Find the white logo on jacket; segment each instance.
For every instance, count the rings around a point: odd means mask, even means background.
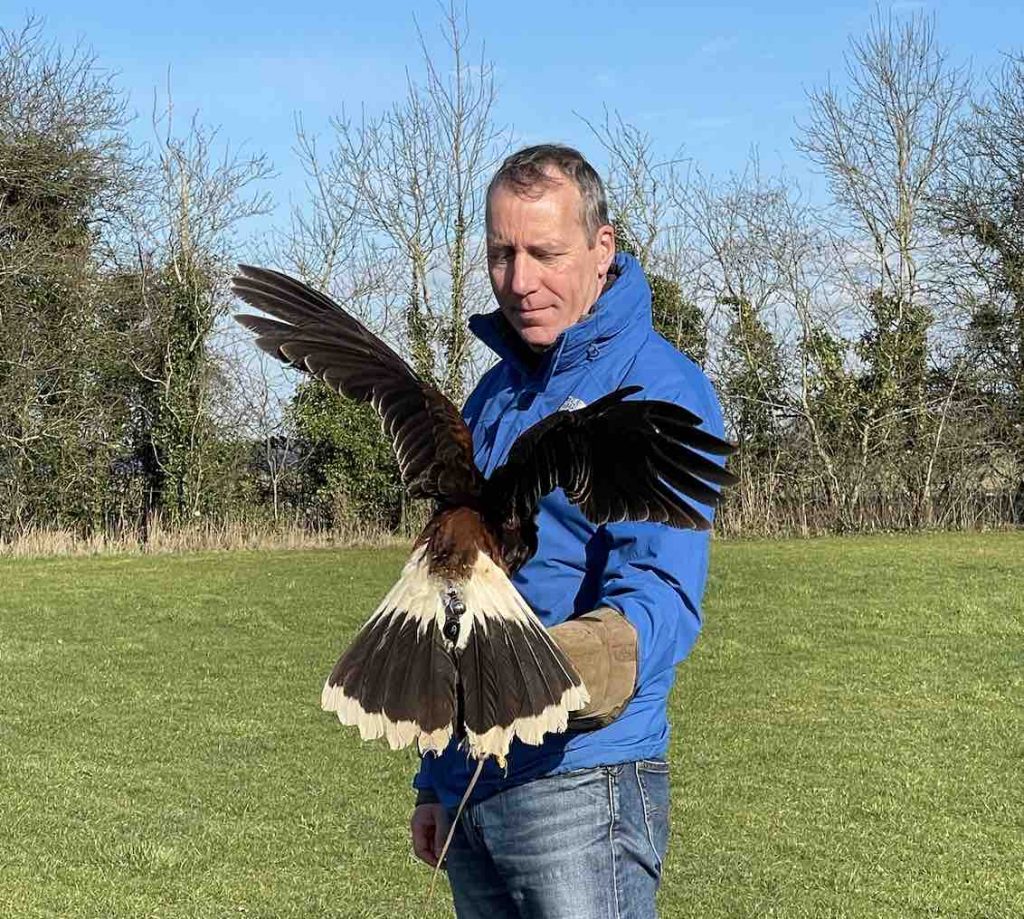
[[[557,411],[575,411],[580,409],[586,407],[587,403],[575,396],[570,395],[563,403]]]

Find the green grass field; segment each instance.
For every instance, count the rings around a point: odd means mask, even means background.
[[[451,914],[442,896],[431,914],[422,907],[429,873],[408,852],[407,833],[415,755],[366,744],[318,709],[321,681],[348,637],[372,609],[399,571],[404,552],[392,549],[0,561],[0,917],[389,917]],[[662,917],[1024,917],[1024,535],[994,534],[784,542],[716,543],[703,637],[681,672],[672,701],[672,835],[660,903]]]

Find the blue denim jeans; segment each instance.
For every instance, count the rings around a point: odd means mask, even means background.
[[[505,790],[463,811],[446,860],[457,916],[461,919],[648,919],[655,916],[655,898],[668,840],[669,779],[667,764],[659,759],[585,769],[541,778]]]

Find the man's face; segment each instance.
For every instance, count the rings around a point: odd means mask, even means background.
[[[487,251],[489,275],[495,296],[504,315],[512,326],[530,347],[540,350],[552,344],[563,331],[583,317],[600,295],[614,252],[614,231],[608,224],[598,229],[595,239],[589,241],[581,219],[580,194],[574,182],[555,173],[558,181],[523,197],[510,188],[500,185],[491,192],[487,225]]]

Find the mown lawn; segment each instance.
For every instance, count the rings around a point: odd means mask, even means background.
[[[449,915],[441,897],[431,913],[422,907],[429,873],[408,855],[407,834],[415,756],[365,744],[318,709],[321,681],[347,639],[396,577],[403,552],[351,550],[0,561],[0,917],[375,917]],[[674,703],[672,835],[661,900],[663,917],[1024,917],[1024,535],[991,535],[716,543],[704,636],[680,673]]]

